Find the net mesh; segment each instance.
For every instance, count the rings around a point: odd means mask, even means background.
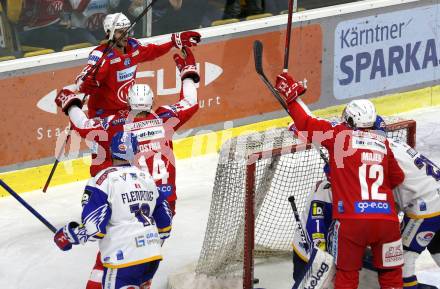
[[[244,249],[244,217],[245,211],[244,204],[246,192],[246,178],[247,160],[258,152],[263,156],[255,162],[255,245],[254,258],[274,256],[290,255],[295,223],[290,205],[287,200],[289,196],[294,195],[300,215],[305,208],[308,194],[313,191],[317,181],[322,180],[325,176],[322,169],[325,164],[317,150],[312,148],[306,148],[284,128],[280,128],[252,134],[244,135],[228,140],[222,147],[216,172],[209,217],[203,245],[196,269],[196,274],[222,278],[241,275]],[[387,119],[388,137],[407,142],[408,130],[405,126],[388,126],[399,121],[395,119]],[[292,147],[303,148],[297,152],[290,153]],[[326,149],[322,148],[323,152],[327,155]]]

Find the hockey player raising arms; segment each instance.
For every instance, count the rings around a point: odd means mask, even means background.
[[[92,160],[91,171],[92,177],[101,170],[111,166],[111,157],[108,140],[118,131],[130,131],[138,136],[140,153],[137,158],[141,166],[148,174],[152,175],[160,192],[165,194],[171,208],[172,214],[175,215],[175,203],[177,199],[175,181],[175,161],[173,151],[172,136],[176,130],[193,116],[198,109],[196,84],[199,80],[194,57],[189,48],[183,48],[184,58],[176,54],[174,58],[177,66],[181,73],[182,85],[179,102],[171,105],[162,106],[153,111],[152,108],[154,100],[153,93],[147,84],[137,84],[129,89],[128,102],[132,111],[128,112],[128,107],[119,111],[114,115],[110,115],[104,118],[89,119],[80,108],[81,101],[79,96],[68,90],[64,89],[57,96],[55,102],[61,109],[69,115],[73,128],[83,137],[90,140],[97,141],[98,147],[98,152]],[[95,266],[86,289],[100,288],[102,265],[98,254]]]
[[[151,176],[131,165],[129,161],[133,159],[137,151],[137,140],[133,134],[119,132],[112,139],[111,148],[113,165],[109,168],[100,172],[87,183],[83,197],[83,209],[81,217],[81,224],[72,221],[57,231],[54,237],[54,241],[60,249],[66,251],[71,249],[73,245],[83,244],[89,241],[98,239],[104,265],[103,288],[137,288],[148,289],[161,259],[161,246],[163,239],[168,237],[170,233],[160,234],[160,231],[171,231],[171,214],[166,201],[159,193]]]
[[[132,130],[139,134],[140,150],[147,160],[147,165],[151,174],[160,185],[170,184],[174,188],[167,188],[171,196],[170,203],[176,200],[174,183],[175,177],[174,158],[172,140],[173,133],[190,119],[198,110],[198,106],[196,85],[200,78],[196,68],[195,59],[190,49],[185,47],[183,51],[183,58],[177,54],[173,56],[181,75],[182,82],[179,102],[175,104],[162,106],[153,111],[154,96],[149,86],[145,84],[138,84],[131,87],[128,93],[128,105],[112,114],[105,117],[88,118],[81,109],[81,97],[67,89],[62,89],[55,99],[56,104],[69,116],[73,129],[86,139],[97,142],[97,152],[92,158],[92,164],[90,170],[92,176],[103,169],[111,165],[111,160],[109,152],[109,140],[115,132],[125,130]],[[151,121],[141,124],[135,124],[131,122],[139,122],[145,120]],[[170,175],[169,182],[163,178],[166,174]],[[168,168],[168,173],[163,170]]]
[[[325,120],[315,118],[308,114],[296,99],[305,92],[304,87],[287,74],[283,73],[277,77],[276,88],[285,97],[290,113],[298,130],[306,135],[308,142],[320,142],[329,152],[330,177],[332,182],[333,216],[335,220],[332,225],[331,242],[329,250],[335,258],[336,268],[335,288],[358,288],[359,272],[362,266],[363,255],[366,247],[371,246],[375,265],[379,270],[379,282],[382,289],[402,288],[402,271],[403,259],[399,223],[394,203],[392,189],[403,181],[404,175],[396,161],[385,137],[368,130],[373,128],[376,117],[374,105],[369,100],[356,100],[349,103],[343,111],[343,124],[334,124]],[[393,252],[400,252],[399,256]]]
[[[404,258],[403,279],[405,289],[434,288],[423,284],[418,284],[417,278],[415,274],[415,262],[420,253],[427,248],[435,262],[440,266],[440,177],[440,171],[439,167],[417,151],[406,144],[392,139],[388,139],[395,157],[405,176],[404,181],[393,190],[395,200],[404,214],[402,229],[403,254]],[[324,180],[318,185],[315,191],[311,196],[303,219],[306,223],[307,232],[311,240],[325,250],[328,227],[332,220],[331,211],[331,188],[329,180]],[[307,261],[309,253],[303,247],[299,238],[295,238],[294,244],[295,256],[295,268],[294,272],[295,280],[299,280],[306,265],[300,259]],[[382,118],[378,116],[375,127],[379,130],[385,127]]]
[[[171,41],[160,45],[151,44],[143,45],[137,40],[126,35],[121,39],[119,39],[131,24],[128,18],[122,13],[108,14],[103,23],[107,39],[113,41],[117,41],[115,46],[110,52],[105,55],[102,53],[106,50],[107,44],[103,44],[94,49],[90,54],[88,59],[88,63],[76,80],[80,92],[90,95],[88,103],[89,117],[94,117],[98,116],[103,117],[114,114],[119,110],[126,108],[128,92],[135,81],[137,68],[140,63],[153,60],[165,54],[173,47],[180,49],[197,45],[201,38],[200,34],[192,31],[173,33],[171,37]],[[105,58],[95,70],[90,72],[101,57]],[[83,78],[88,73],[87,77]]]

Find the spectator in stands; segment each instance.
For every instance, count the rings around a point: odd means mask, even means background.
[[[165,34],[179,31],[178,25],[185,20],[178,16],[178,12],[182,7],[182,0],[170,0],[166,1],[160,1],[156,3],[152,10],[153,17],[152,24],[152,36]]]
[[[94,41],[89,37],[90,33],[84,29],[82,30],[74,28],[67,12],[72,10],[71,5],[63,0],[24,0],[20,1],[7,1],[8,6],[6,8],[8,18],[14,25],[18,33],[18,36],[21,46],[30,46],[30,49],[41,48],[48,48],[57,51],[61,51],[64,46],[81,42],[87,42]]]
[[[38,0],[34,1],[30,0],[26,0],[22,1],[8,1],[6,9],[8,18],[16,27],[18,31],[18,37],[21,45],[45,48],[51,48],[59,51],[66,43],[64,34],[60,29],[61,14],[64,8],[64,4],[62,0]]]
[[[75,43],[88,42],[94,45],[97,45],[101,39],[103,27],[101,26],[106,15],[117,8],[119,1],[99,0],[66,0],[66,8],[64,14],[63,24],[65,24],[67,28],[70,28],[68,32],[70,41]]]
[[[246,0],[243,8],[241,5],[240,0],[226,0],[225,8],[223,16],[223,19],[236,18],[243,18],[248,16],[257,14],[264,13],[264,0]]]
[[[279,13],[288,9],[288,1],[284,0],[271,0],[269,1],[265,1],[265,11],[274,15],[276,15],[281,14]]]

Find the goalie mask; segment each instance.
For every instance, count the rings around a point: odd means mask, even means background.
[[[347,104],[342,114],[342,120],[346,123],[353,128],[370,128],[374,126],[376,119],[377,113],[376,115],[376,110],[374,104],[370,100],[364,99],[354,100]]]
[[[128,93],[128,102],[130,106],[131,110],[143,111],[147,111],[147,112],[151,111],[151,110],[153,103],[154,96],[152,91],[148,84],[134,84],[130,89]]]
[[[128,28],[131,24],[130,20],[122,13],[116,13],[112,14],[108,14],[105,18],[103,22],[103,24],[104,30],[108,36],[110,40],[112,40],[114,36],[115,30],[124,29]]]

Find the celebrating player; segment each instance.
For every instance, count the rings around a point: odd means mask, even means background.
[[[166,195],[173,215],[175,214],[175,203],[177,198],[175,180],[175,162],[173,150],[172,137],[175,131],[193,116],[198,109],[196,84],[199,80],[194,57],[189,48],[183,48],[184,58],[174,54],[174,59],[181,74],[182,83],[179,102],[172,105],[164,105],[152,112],[154,96],[148,85],[135,84],[129,91],[128,103],[132,109],[130,114],[127,109],[120,110],[116,114],[101,118],[88,119],[79,106],[81,102],[80,96],[66,89],[61,91],[55,100],[58,106],[69,115],[73,127],[83,137],[97,142],[98,152],[92,160],[91,171],[92,177],[101,170],[111,165],[108,140],[118,131],[131,131],[138,136],[140,153],[138,159],[143,170],[148,168],[147,172],[153,177],[159,190]],[[100,288],[102,265],[98,254],[95,266],[86,289]]]
[[[71,249],[73,245],[83,244],[89,241],[98,240],[104,266],[104,274],[102,280],[103,288],[138,288],[149,289],[153,277],[162,259],[161,252],[162,241],[168,237],[171,229],[171,214],[166,200],[158,191],[152,178],[147,174],[129,163],[134,157],[137,152],[137,141],[135,136],[130,133],[119,132],[112,137],[111,148],[113,165],[109,168],[100,172],[87,183],[82,200],[83,206],[81,224],[70,222],[65,226],[57,231],[54,237],[54,241],[61,250],[66,251]]]
[[[88,103],[88,109],[89,117],[104,117],[115,114],[119,110],[127,107],[127,102],[128,92],[135,81],[138,64],[144,62],[153,60],[165,54],[173,47],[180,49],[197,45],[201,38],[199,33],[191,31],[173,33],[171,37],[171,41],[160,45],[151,44],[143,45],[137,40],[126,35],[120,39],[124,32],[131,24],[128,18],[122,13],[108,14],[104,20],[103,24],[107,39],[116,42],[115,46],[110,52],[105,55],[102,53],[106,50],[107,44],[103,44],[94,49],[89,56],[87,65],[82,72],[77,78],[76,82],[80,92],[90,95]],[[96,69],[94,67],[101,57],[105,57]],[[86,74],[88,76],[83,79]]]
[[[336,124],[309,116],[296,98],[305,92],[304,87],[285,72],[276,78],[276,88],[285,98],[291,115],[299,131],[304,131],[309,142],[317,141],[317,137],[322,138],[318,141],[329,151],[330,178],[332,183],[333,205],[332,215],[335,220],[331,228],[329,250],[335,258],[336,268],[335,288],[357,288],[359,280],[359,271],[362,266],[363,255],[366,247],[370,245],[373,252],[375,266],[379,269],[379,282],[382,288],[399,288],[403,287],[402,278],[403,251],[399,228],[399,223],[394,203],[392,189],[403,181],[403,172],[397,163],[385,137],[370,131],[376,119],[376,112],[373,104],[367,100],[356,100],[349,103],[344,110],[343,115],[344,123]]]
[[[427,248],[436,263],[440,266],[440,196],[438,192],[440,188],[438,181],[439,167],[405,143],[398,142],[392,139],[388,139],[395,157],[405,176],[404,181],[392,191],[399,207],[404,213],[402,232],[404,261],[403,276],[404,288],[412,289],[421,288],[433,288],[428,285],[418,283],[415,273],[415,262],[420,253]],[[306,209],[307,214],[305,216],[307,232],[310,239],[323,249],[325,248],[328,225],[331,221],[331,190],[330,183],[326,180],[319,184],[316,191],[310,197],[310,204]],[[298,281],[305,271],[305,264],[308,260],[309,252],[305,250],[301,240],[297,236],[294,241],[294,279]],[[385,124],[379,115],[375,124],[376,131],[385,129]]]

